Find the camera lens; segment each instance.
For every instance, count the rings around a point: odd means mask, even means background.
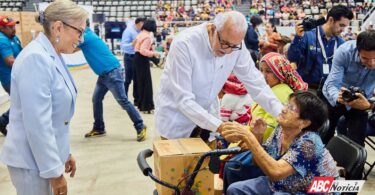
[[[349,102],[353,100],[353,94],[349,91],[345,91],[342,93],[342,97],[344,101]]]

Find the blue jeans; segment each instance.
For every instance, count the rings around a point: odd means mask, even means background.
[[[125,92],[128,97],[128,92],[129,86],[131,83],[133,79],[133,81],[135,80],[134,65],[134,54],[126,54],[124,55],[125,77],[125,85],[124,83],[125,88]],[[133,98],[136,99],[138,98],[136,82],[133,82]]]
[[[9,124],[9,117],[10,109],[7,110],[7,111],[0,116],[0,126],[5,126],[3,127],[7,126],[8,122]],[[9,96],[10,94],[10,82],[9,84],[5,84],[1,83],[3,88],[8,94]]]
[[[132,103],[128,101],[128,97],[125,93],[124,82],[125,78],[124,77],[124,69],[121,67],[119,67],[114,69],[109,72],[102,75],[98,78],[92,100],[93,102],[94,120],[95,120],[93,129],[99,131],[105,131],[105,127],[103,119],[103,104],[102,102],[108,90],[111,92],[116,100],[120,105],[126,111],[133,123],[136,130],[137,130],[138,134],[144,127],[143,121],[138,111],[137,111]]]

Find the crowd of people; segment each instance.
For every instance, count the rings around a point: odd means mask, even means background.
[[[196,6],[190,6],[187,10],[184,3],[177,4],[177,3],[172,4],[170,3],[165,3],[161,0],[156,10],[156,16],[158,21],[165,21],[169,22],[174,21],[205,21],[212,20],[215,16],[217,14],[225,11],[234,9],[234,6],[232,0],[210,0],[205,1],[200,0]]]
[[[70,152],[69,141],[69,124],[74,112],[77,89],[62,57],[61,53],[71,53],[81,50],[91,68],[98,76],[93,97],[94,122],[92,130],[85,135],[86,139],[106,135],[103,117],[103,98],[109,90],[133,122],[138,142],[146,140],[147,128],[139,112],[154,114],[156,129],[162,139],[170,139],[200,137],[204,141],[211,145],[215,134],[223,137],[232,146],[239,145],[245,152],[235,156],[228,157],[227,162],[222,168],[225,194],[247,194],[251,193],[266,194],[306,194],[313,177],[324,176],[339,178],[336,163],[325,146],[333,136],[341,117],[345,116],[345,123],[340,132],[363,147],[368,122],[367,111],[374,109],[375,104],[367,99],[374,95],[375,83],[375,30],[369,29],[362,32],[353,40],[344,41],[340,36],[354,16],[350,8],[340,5],[334,6],[327,12],[326,21],[323,25],[308,30],[298,22],[295,27],[295,37],[283,37],[272,22],[265,23],[266,33],[260,37],[258,27],[264,22],[260,16],[251,16],[249,25],[244,15],[237,11],[215,12],[211,21],[188,28],[171,36],[167,28],[158,35],[156,19],[138,18],[128,24],[123,34],[121,45],[124,55],[124,68],[99,37],[89,28],[88,13],[70,0],[56,0],[37,16],[37,21],[44,27],[44,32],[22,49],[15,35],[16,21],[4,16],[0,21],[0,78],[4,88],[10,88],[11,111],[8,125],[0,125],[0,130],[6,137],[0,158],[8,167],[11,179],[19,195],[65,195],[69,191],[63,172],[74,176],[76,169],[75,159]],[[167,55],[158,91],[154,97],[150,62],[158,63],[161,54],[156,49],[158,36],[164,37]],[[360,87],[364,92],[356,92],[348,98],[344,93],[351,90],[351,86]],[[329,120],[329,128],[326,134],[319,134],[320,127]],[[133,82],[134,103],[130,102],[128,96],[129,86]],[[232,162],[241,163],[241,169],[235,168]],[[221,5],[227,6],[229,1],[220,1]],[[209,7],[219,2],[209,1]],[[361,179],[361,175],[355,175],[352,179]],[[187,13],[182,6],[178,12]]]
[[[298,20],[300,20],[308,16],[317,17],[322,16],[326,16],[328,9],[337,4],[341,4],[350,7],[351,11],[352,11],[354,16],[353,20],[361,20],[373,6],[373,2],[362,2],[357,4],[355,1],[349,1],[331,0],[333,1],[319,0],[310,1],[304,0],[293,0],[289,1],[281,0],[266,1],[268,2],[262,1],[257,1],[252,4],[249,11],[249,17],[256,15],[261,15],[263,18],[268,19],[272,18],[273,19],[279,21],[281,26],[294,26]]]
[[[282,26],[295,26],[296,22],[308,16],[317,17],[327,15],[328,9],[337,4],[341,4],[350,7],[354,15],[354,20],[361,20],[373,6],[373,2],[369,1],[357,3],[353,0],[349,1],[335,0],[315,0],[311,1],[305,0],[293,0],[289,1],[283,0],[276,0],[268,1],[261,0],[257,1],[250,1],[249,11],[247,16],[247,20],[255,15],[259,15],[266,20],[271,18],[277,21]],[[205,21],[212,20],[215,16],[215,15],[224,11],[232,10],[236,9],[236,7],[241,5],[242,1],[230,0],[199,0],[197,5],[186,5],[183,3],[178,4],[177,2],[167,3],[160,1],[156,10],[156,17],[158,21],[177,22],[185,21],[180,25],[185,25],[196,24],[194,23],[185,23],[188,21]]]

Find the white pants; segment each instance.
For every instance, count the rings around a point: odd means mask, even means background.
[[[25,169],[8,166],[8,171],[9,171],[12,182],[16,189],[17,193],[17,195],[53,195],[52,189],[49,183],[48,179],[41,178],[38,171],[36,170]]]

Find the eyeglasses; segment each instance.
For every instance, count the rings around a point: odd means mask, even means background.
[[[79,38],[81,38],[84,32],[84,30],[78,28],[66,23],[63,21],[61,21],[63,24],[75,30],[79,33]]]
[[[299,113],[300,110],[295,106],[289,103],[285,103],[283,104],[284,106],[285,107],[289,110],[294,112]]]
[[[222,49],[226,49],[230,48],[233,50],[231,51],[241,50],[242,48],[242,43],[238,45],[231,45],[227,43],[223,43],[219,32],[217,30],[217,33],[220,45]]]

